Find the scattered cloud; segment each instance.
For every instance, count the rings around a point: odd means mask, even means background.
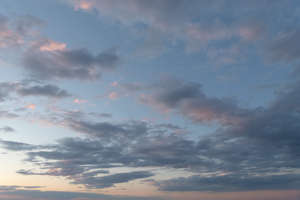
[[[56,99],[62,98],[66,98],[72,96],[66,90],[62,89],[55,85],[49,84],[40,84],[42,83],[37,84],[33,84],[29,82],[23,81],[19,82],[1,82],[0,85],[0,101],[4,101],[13,93],[14,93],[22,97],[30,96],[41,97],[45,97],[58,98]]]
[[[227,125],[240,124],[247,118],[250,111],[242,108],[238,107],[234,100],[225,98],[223,99],[215,98],[206,96],[202,90],[200,84],[194,83],[184,83],[180,81],[176,80],[168,80],[162,82],[155,88],[152,89],[154,90],[153,94],[147,95],[142,95],[140,99],[141,102],[151,105],[159,109],[164,112],[174,111],[179,113],[196,122],[202,122],[217,121],[223,124]]]
[[[64,44],[59,43],[55,43],[46,41],[46,43],[34,46],[25,52],[23,58],[23,65],[24,69],[28,71],[33,77],[40,79],[71,79],[90,80],[94,80],[100,78],[102,72],[106,70],[110,70],[114,69],[117,65],[119,61],[119,57],[114,50],[105,51],[95,56],[86,49],[65,49]]]

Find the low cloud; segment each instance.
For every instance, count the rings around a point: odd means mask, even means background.
[[[23,81],[24,82],[4,82],[0,83],[0,101],[4,101],[8,98],[9,98],[12,93],[16,94],[22,97],[31,96],[39,97],[60,98],[66,98],[72,96],[66,90],[62,89],[55,85],[49,84],[34,84]]]
[[[23,63],[24,69],[28,71],[33,77],[40,79],[69,79],[90,80],[94,80],[100,78],[102,72],[116,68],[117,64],[118,64],[120,59],[114,50],[105,51],[95,56],[86,49],[68,49],[62,44],[58,43],[50,42],[46,40],[38,43],[24,53],[23,59]]]
[[[141,96],[140,100],[144,103],[153,106],[157,108],[163,112],[168,112],[173,111],[179,113],[195,122],[202,122],[217,121],[225,125],[234,125],[242,123],[249,115],[250,111],[239,107],[234,100],[225,98],[223,99],[219,98],[209,97],[203,92],[200,84],[194,83],[185,83],[180,81],[174,80],[170,80],[162,82],[155,88],[153,88],[153,94]]]

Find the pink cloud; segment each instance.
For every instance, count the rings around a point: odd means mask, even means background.
[[[116,87],[120,84],[116,81],[115,81],[111,83],[111,84],[112,87]]]
[[[57,42],[49,40],[49,42],[48,40],[45,44],[41,45],[39,49],[41,50],[39,51],[61,51],[66,49],[66,44],[64,43]]]
[[[28,110],[29,109],[33,110],[37,107],[36,106],[35,104],[29,104],[25,106]]]
[[[75,10],[79,10],[80,9],[85,10],[89,10],[93,8],[93,3],[89,1],[85,0],[78,0],[74,1],[74,6]]]
[[[79,99],[77,98],[72,101],[76,104],[81,104],[89,102],[88,101],[84,99]]]
[[[119,96],[117,92],[112,92],[108,95],[109,99],[114,100],[116,100]]]

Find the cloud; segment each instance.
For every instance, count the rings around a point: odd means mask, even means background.
[[[160,190],[167,191],[179,191],[183,192],[190,191],[199,191],[222,192],[250,191],[253,190],[255,191],[260,190],[274,190],[278,189],[282,190],[287,189],[300,189],[299,185],[300,181],[299,175],[290,174],[288,175],[259,176],[249,176],[241,174],[233,175],[215,176],[209,177],[193,176],[186,178],[178,178],[160,182],[156,183],[159,187]]]
[[[116,92],[111,92],[112,93],[109,93],[108,97],[110,98],[108,99],[114,100],[118,99],[118,93]]]
[[[14,130],[13,128],[9,126],[5,126],[1,128],[0,127],[0,131],[7,133],[11,132],[15,132],[15,128]]]
[[[293,70],[291,74],[296,78],[298,79],[300,72],[300,67],[299,62],[300,56],[298,43],[299,43],[300,30],[299,29],[296,29],[291,31],[286,31],[282,33],[281,33],[274,39],[269,43],[267,50],[267,55],[270,60],[279,62],[277,61],[283,62],[287,64],[292,64]]]
[[[179,113],[195,122],[202,122],[217,121],[222,124],[229,125],[242,123],[248,116],[250,111],[245,109],[240,108],[232,99],[222,99],[211,97],[206,96],[203,92],[200,84],[194,83],[184,83],[180,81],[174,80],[167,80],[169,81],[162,82],[155,88],[153,94],[141,96],[141,102],[151,105],[159,109],[164,112],[174,111]]]
[[[40,147],[38,146],[25,143],[10,141],[4,140],[0,140],[0,145],[4,148],[8,150],[15,151],[27,151],[37,149]]]
[[[61,89],[58,87],[54,85],[46,84],[48,85],[38,85],[26,87],[20,87],[16,89],[17,93],[21,96],[42,96],[56,98],[63,98],[71,96],[66,90]]]
[[[0,16],[0,48],[4,48],[15,47],[21,45],[25,42],[26,37],[31,36],[37,33],[38,33],[37,28],[43,25],[44,23],[43,21],[38,18],[35,17],[30,15],[19,16],[15,19],[11,19],[5,16],[1,15]]]
[[[29,104],[24,107],[28,109],[35,110],[36,108],[36,104]]]
[[[39,32],[38,29],[45,25],[45,22],[39,18],[36,17],[31,15],[24,15],[22,16],[18,16],[15,21],[14,24],[15,28],[17,33],[24,36],[33,36]]]
[[[299,173],[300,166],[299,141],[299,114],[300,110],[299,97],[299,86],[298,82],[278,94],[275,100],[268,107],[244,110],[232,103],[213,97],[208,97],[203,93],[200,84],[171,81],[159,88],[153,87],[153,97],[155,103],[159,103],[188,117],[194,121],[200,118],[190,118],[187,107],[192,106],[193,112],[210,112],[213,118],[202,118],[196,123],[211,120],[216,120],[223,125],[213,133],[198,138],[191,135],[175,134],[181,128],[171,124],[156,124],[140,121],[131,121],[116,123],[88,120],[84,115],[64,114],[59,120],[54,122],[84,135],[80,138],[64,138],[51,145],[43,147],[7,141],[1,141],[2,146],[7,149],[15,151],[26,151],[27,161],[37,164],[38,170],[30,170],[26,169],[18,172],[24,175],[49,175],[66,177],[74,184],[83,184],[90,188],[96,188],[111,187],[115,184],[150,176],[149,167],[156,169],[168,168],[172,172],[180,169],[192,174],[192,176],[177,177],[161,181],[154,180],[155,185],[163,190],[174,191],[242,191],[282,189],[295,189],[300,180]],[[116,167],[130,169],[129,174],[117,174],[101,175],[102,170],[109,170]],[[242,118],[242,123],[232,123],[229,119],[238,119]],[[142,173],[135,176],[136,168],[142,169]],[[53,116],[48,116],[51,120]]]
[[[23,43],[22,37],[16,32],[13,30],[9,28],[9,19],[6,17],[2,15],[0,15],[0,48],[4,48],[16,46],[22,43]]]
[[[87,186],[89,188],[106,188],[114,186],[114,184],[121,183],[125,183],[130,181],[133,180],[141,179],[150,177],[154,175],[153,173],[146,171],[134,171],[136,172],[120,173],[119,173],[111,175],[99,177],[91,176],[86,176],[77,178],[73,183],[83,184]]]
[[[45,42],[45,44],[43,44],[39,47],[40,51],[61,51],[66,49],[66,45],[65,43],[61,43],[53,41],[48,40],[48,41]]]
[[[9,111],[4,110],[0,110],[0,118],[6,118],[11,119],[19,117],[20,116],[16,114]]]
[[[16,191],[18,189],[32,189],[43,188],[40,186],[24,186],[12,185],[8,186],[4,185],[0,185],[0,193],[3,192],[9,192]]]
[[[4,82],[0,83],[0,101],[4,101],[13,93],[23,97],[30,96],[42,97],[61,98],[66,98],[72,95],[65,91],[67,90],[62,89],[55,85],[49,84],[34,84],[23,81],[24,82]]]
[[[149,1],[145,0],[128,0],[125,6],[121,0],[64,0],[73,6],[75,10],[81,10],[93,13],[97,11],[98,15],[103,19],[113,20],[126,26],[132,28],[141,27],[136,25],[144,25],[138,31],[143,31],[144,35],[143,45],[137,47],[136,51],[137,55],[145,56],[150,55],[150,57],[160,55],[165,51],[176,41],[184,42],[185,48],[189,51],[197,51],[202,50],[205,54],[207,49],[211,44],[219,43],[219,48],[226,50],[233,44],[248,42],[252,42],[261,38],[264,33],[264,23],[269,23],[260,19],[269,19],[265,14],[264,10],[269,7],[270,1],[257,1],[245,2],[233,1],[229,2],[221,0],[219,1],[175,0],[166,0],[162,1],[156,0]],[[282,11],[279,7],[277,8],[274,3],[272,8]],[[228,44],[224,48],[224,41]],[[254,12],[256,16],[252,16]],[[256,18],[259,20],[252,20]],[[251,21],[258,21],[258,23]]]
[[[69,79],[92,80],[98,79],[103,71],[107,70],[111,70],[115,68],[119,61],[119,57],[114,50],[105,51],[96,55],[91,54],[87,49],[66,49],[64,44],[58,43],[50,42],[46,40],[39,43],[35,45],[24,53],[23,60],[23,65],[24,69],[28,71],[33,77],[40,79]]]
[[[17,200],[22,200],[26,199],[31,200],[42,200],[40,199],[47,200],[77,200],[81,199],[88,200],[96,200],[100,199],[107,200],[162,200],[161,198],[155,197],[148,198],[148,197],[123,196],[113,195],[108,195],[96,193],[85,193],[75,192],[53,191],[46,191],[34,190],[30,190],[30,187],[14,186],[0,186],[0,188],[2,187],[5,189],[11,189],[5,191],[5,190],[0,192],[0,199],[6,199],[11,197],[12,199]]]
[[[81,104],[89,102],[88,101],[84,99],[79,99],[77,98],[72,101],[76,104]]]
[[[290,62],[293,61],[298,60],[300,57],[298,42],[299,40],[300,30],[294,30],[290,32],[285,32],[278,36],[272,43],[269,48],[269,50],[271,54],[272,59],[278,60],[282,60]]]

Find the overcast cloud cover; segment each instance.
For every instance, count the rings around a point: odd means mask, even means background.
[[[3,0],[0,6],[0,83],[0,200],[100,200],[222,200],[298,200],[300,196],[300,61],[299,45],[300,27],[299,2],[295,0],[249,0],[243,1],[231,0],[46,0],[42,2],[35,0],[21,2],[14,0]]]

